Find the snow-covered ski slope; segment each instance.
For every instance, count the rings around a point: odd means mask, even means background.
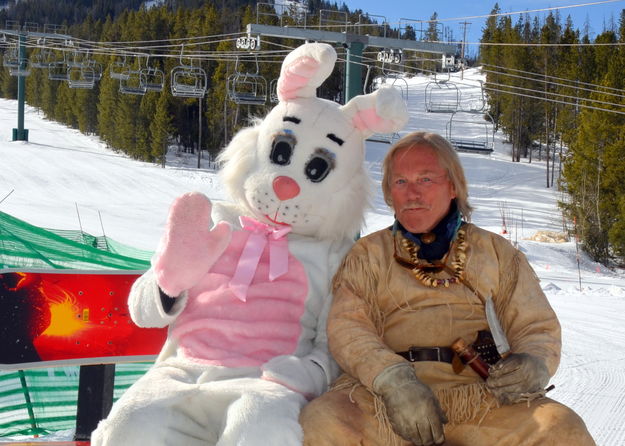
[[[474,207],[473,222],[499,234],[502,230],[502,213],[507,217],[508,236],[526,254],[541,280],[542,286],[560,318],[563,330],[563,351],[560,369],[552,381],[556,386],[550,396],[574,408],[586,422],[599,446],[625,446],[625,274],[622,270],[612,271],[591,261],[583,254],[579,257],[580,273],[574,242],[550,243],[527,240],[538,231],[562,231],[562,217],[557,208],[558,191],[545,188],[545,162],[512,163],[503,136],[498,134],[495,138],[493,155],[464,153],[460,155],[470,182],[470,197]],[[218,176],[209,168],[195,169],[197,159],[169,155],[167,168],[131,160],[106,148],[96,137],[84,135],[43,119],[35,110],[27,107],[25,123],[30,132],[29,142],[10,142],[11,130],[17,124],[16,101],[0,100],[0,199],[13,190],[0,206],[0,210],[37,225],[55,228],[80,229],[98,236],[103,233],[120,242],[142,249],[154,249],[164,225],[169,205],[176,196],[189,190],[200,190],[216,201],[225,198]],[[450,113],[429,113],[425,112],[426,88],[433,79],[419,76],[407,80],[410,121],[404,132],[415,130],[434,131],[445,135]],[[392,213],[385,204],[380,191],[381,162],[389,145],[378,143],[367,143],[367,164],[376,185],[373,209],[367,214],[364,234],[386,226],[392,222]],[[452,138],[485,140],[485,122],[481,114],[463,114],[452,127]],[[465,72],[462,81],[458,72],[449,78],[461,91],[461,108],[476,107],[467,103],[480,100],[479,71],[471,69]],[[450,87],[435,99],[455,101],[455,91]]]

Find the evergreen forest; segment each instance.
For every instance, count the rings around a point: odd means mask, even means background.
[[[285,26],[324,26],[323,21],[373,25],[366,28],[355,26],[344,31],[432,41],[454,41],[453,35],[440,35],[434,12],[424,33],[409,27],[401,30],[380,26],[360,10],[351,11],[345,4],[316,0],[276,7],[272,1],[234,0],[165,0],[146,3],[138,0],[23,0],[9,8],[0,10],[0,29],[40,25],[26,43],[28,60],[34,62],[25,83],[25,101],[52,119],[89,134],[96,134],[112,149],[141,160],[163,164],[166,149],[215,156],[239,128],[248,124],[251,117],[264,116],[273,105],[272,89],[285,53],[302,42],[263,36],[260,42],[246,39],[246,24],[255,23]],[[593,259],[608,264],[625,264],[625,131],[625,10],[599,33],[591,36],[587,24],[581,29],[555,12],[541,18],[527,14],[516,17],[501,14],[497,3],[483,28],[478,58],[470,63],[483,67],[490,116],[509,141],[513,162],[531,162],[538,158],[546,163],[545,187],[558,187],[563,191],[561,204],[570,229]],[[424,54],[404,54],[399,70],[412,74],[440,70],[440,61]],[[342,63],[317,94],[342,102],[344,67]],[[17,80],[10,70],[0,68],[0,97],[17,98]],[[5,67],[18,55],[16,35],[0,35],[0,47]],[[232,101],[232,84],[236,81],[247,86],[254,99]],[[372,72],[363,71],[363,82],[381,71],[374,50],[365,59]],[[345,48],[337,47],[339,58],[345,58]],[[43,25],[55,23],[54,29]]]
[[[570,19],[551,13],[542,21],[524,14],[515,23],[510,16],[498,15],[501,11],[496,3],[483,29],[479,61],[486,76],[486,88],[490,112],[498,128],[504,132],[512,146],[512,160],[530,162],[535,155],[546,161],[545,187],[559,186],[563,192],[561,205],[569,223],[569,229],[594,260],[607,264],[615,262],[622,265],[625,258],[625,77],[625,10],[591,40],[587,25],[583,31],[576,29]]]

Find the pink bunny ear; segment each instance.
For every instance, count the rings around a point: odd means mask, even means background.
[[[364,139],[374,133],[386,133],[395,132],[401,130],[408,121],[408,114],[406,105],[400,93],[396,88],[388,86],[384,86],[373,93],[366,95],[360,95],[353,98],[346,104],[340,108],[346,116],[350,119],[355,128],[362,132]]]
[[[317,43],[308,43],[297,48],[287,55],[282,65],[281,72],[277,85],[277,94],[280,101],[286,101],[297,98],[316,97],[316,90],[321,84],[332,72],[337,56],[334,48],[327,44]]]

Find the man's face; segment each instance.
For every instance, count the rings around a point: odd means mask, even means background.
[[[392,203],[397,218],[404,228],[413,233],[423,233],[431,231],[449,211],[451,200],[457,196],[445,169],[441,167],[438,159],[433,149],[426,145],[418,145],[409,148],[401,149],[395,153],[391,164],[390,187]]]

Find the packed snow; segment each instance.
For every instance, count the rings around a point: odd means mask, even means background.
[[[432,83],[432,78],[421,76],[393,81],[402,89],[410,109],[410,121],[403,133],[415,130],[433,131],[452,138],[494,143],[493,154],[460,153],[470,185],[470,199],[474,207],[473,222],[494,232],[503,233],[526,254],[540,279],[543,289],[559,317],[563,328],[563,349],[561,365],[552,382],[556,386],[549,396],[573,408],[585,421],[597,444],[603,446],[624,446],[625,440],[625,272],[595,263],[582,253],[578,255],[575,240],[549,242],[564,231],[564,221],[556,203],[564,197],[554,188],[546,188],[545,161],[512,163],[510,147],[499,132],[492,141],[492,129],[481,113],[458,112],[450,124],[451,113],[426,113],[426,102],[450,102],[462,110],[481,109],[480,72],[472,69]],[[204,158],[200,169],[196,168],[198,158],[177,153],[171,148],[165,169],[157,165],[132,160],[107,148],[97,137],[85,135],[45,119],[37,110],[26,106],[25,125],[29,130],[29,142],[11,141],[11,130],[17,124],[17,101],[0,100],[0,210],[33,224],[49,228],[80,229],[94,235],[103,235],[136,248],[153,250],[163,230],[169,206],[176,196],[191,190],[202,191],[215,201],[226,199],[218,175]],[[372,208],[366,215],[365,234],[392,224],[393,214],[384,202],[380,189],[382,159],[389,145],[369,141],[366,146],[368,167],[375,184],[375,197]],[[61,433],[56,438],[70,435]]]

